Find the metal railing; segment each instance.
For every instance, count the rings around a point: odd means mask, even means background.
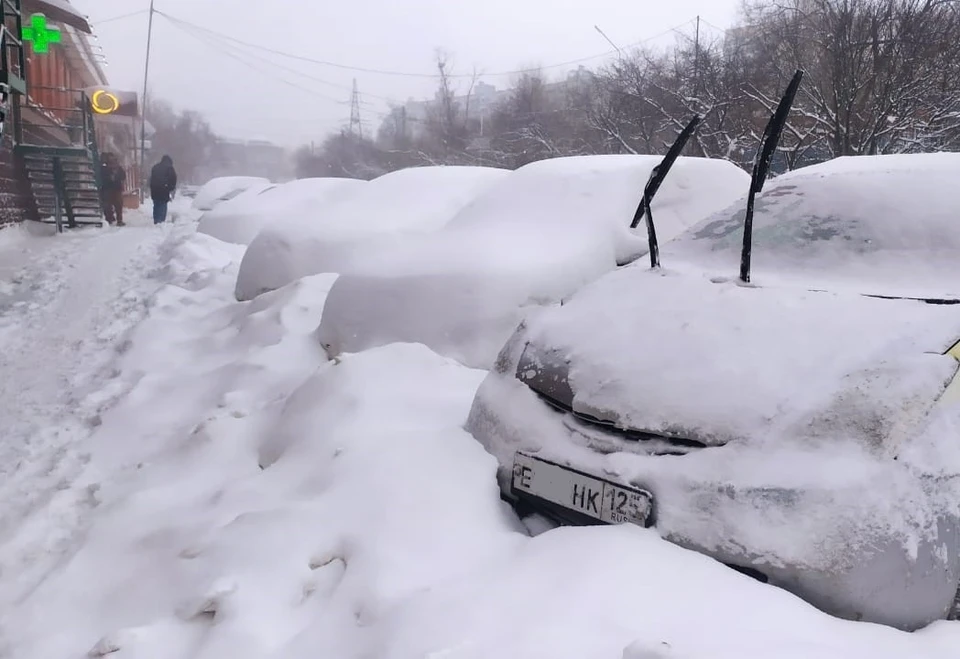
[[[22,15],[18,4],[10,0],[0,0],[0,83],[5,83],[15,88],[11,91],[23,92],[25,89],[20,88],[25,78],[25,66],[22,41],[19,35],[22,33]]]
[[[93,117],[86,94],[80,90],[57,87],[30,85],[28,97],[22,99],[20,110],[22,138],[21,143],[28,144],[48,144],[52,139],[74,146],[81,146],[96,152],[96,140]]]

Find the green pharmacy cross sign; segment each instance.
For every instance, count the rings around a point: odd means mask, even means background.
[[[43,13],[32,14],[30,21],[30,25],[23,28],[22,35],[23,40],[31,42],[33,47],[33,51],[38,54],[45,54],[49,52],[50,44],[60,43],[62,38],[61,31],[57,28],[47,27],[47,18]]]

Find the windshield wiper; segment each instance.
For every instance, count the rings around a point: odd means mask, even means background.
[[[658,268],[660,264],[658,242],[652,216],[651,207],[652,200],[675,162],[700,123],[701,119],[700,115],[694,115],[686,126],[677,137],[675,141],[659,164],[653,168],[644,189],[641,200],[630,225],[630,229],[635,229],[639,224],[641,220],[645,218],[648,235],[649,254],[652,268]]]
[[[774,113],[769,120],[764,132],[754,165],[747,202],[744,223],[743,245],[741,255],[740,280],[746,283],[750,283],[753,220],[755,197],[762,189],[766,179],[772,157],[778,145],[791,108],[804,74],[803,70],[797,69]]]
[[[949,305],[960,304],[960,299],[950,298],[932,298],[916,297],[873,294],[862,294],[866,297],[881,299],[896,300],[904,300],[919,301],[933,305]]]

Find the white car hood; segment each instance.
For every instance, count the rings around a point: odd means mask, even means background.
[[[883,300],[854,295],[758,288],[647,269],[639,263],[610,274],[579,292],[572,300],[531,320],[527,337],[535,350],[567,361],[573,410],[630,429],[717,445],[735,442],[850,440],[889,453],[916,430],[958,370],[956,359],[943,354],[960,336],[960,305],[934,305],[909,300]],[[531,381],[529,366],[522,365],[524,381]]]

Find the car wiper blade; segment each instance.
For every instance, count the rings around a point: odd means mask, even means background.
[[[740,279],[747,284],[750,280],[753,220],[755,197],[762,189],[766,179],[772,157],[778,145],[791,108],[804,74],[803,70],[797,69],[774,113],[771,117],[765,129],[754,165],[747,202],[744,223],[743,245],[741,255]]]
[[[657,238],[651,210],[651,204],[653,199],[676,160],[697,128],[701,120],[700,115],[694,115],[678,136],[660,163],[653,168],[644,189],[642,197],[629,228],[634,229],[639,225],[641,219],[645,219],[648,236],[649,253],[652,268],[659,268],[659,251]]]
[[[876,294],[862,294],[866,297],[881,299],[896,300],[903,300],[918,301],[934,305],[951,305],[960,304],[960,299],[952,298],[930,298],[920,297],[900,296]]]

